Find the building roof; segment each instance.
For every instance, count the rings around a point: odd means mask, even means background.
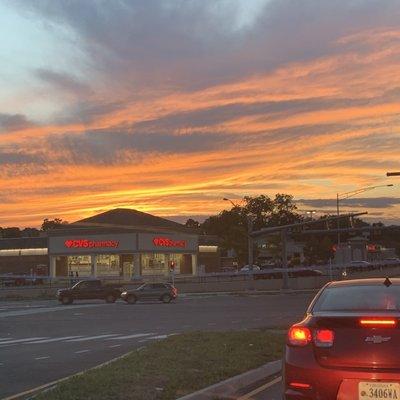
[[[24,237],[20,238],[6,238],[0,239],[0,249],[22,249],[43,248],[47,248],[47,237]]]
[[[151,230],[160,230],[172,232],[181,232],[197,234],[197,232],[184,226],[185,225],[146,213],[132,209],[117,208],[97,215],[80,220],[68,225],[62,229],[79,228],[110,228],[132,230],[136,231]]]

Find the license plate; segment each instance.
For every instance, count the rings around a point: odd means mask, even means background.
[[[384,399],[391,400],[400,400],[400,383],[378,382],[360,382],[358,387],[359,391],[359,400],[380,400]]]

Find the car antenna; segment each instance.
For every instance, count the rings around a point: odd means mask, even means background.
[[[385,281],[382,283],[387,287],[388,287],[392,285],[392,283],[390,279],[388,278],[390,277],[386,277]]]

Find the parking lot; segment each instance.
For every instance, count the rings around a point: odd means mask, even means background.
[[[313,294],[291,294],[289,295],[269,295],[235,296],[231,295],[182,297],[170,304],[154,303],[140,303],[129,305],[119,301],[114,304],[105,304],[101,301],[82,301],[69,306],[63,306],[54,301],[0,302],[0,398],[7,397],[78,372],[119,356],[131,350],[180,332],[207,330],[239,330],[266,327],[286,327],[301,317]]]

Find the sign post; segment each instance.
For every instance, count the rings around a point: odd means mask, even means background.
[[[175,263],[174,261],[170,261],[170,265],[169,265],[171,277],[173,287],[174,286],[176,285],[174,285],[175,269]]]

